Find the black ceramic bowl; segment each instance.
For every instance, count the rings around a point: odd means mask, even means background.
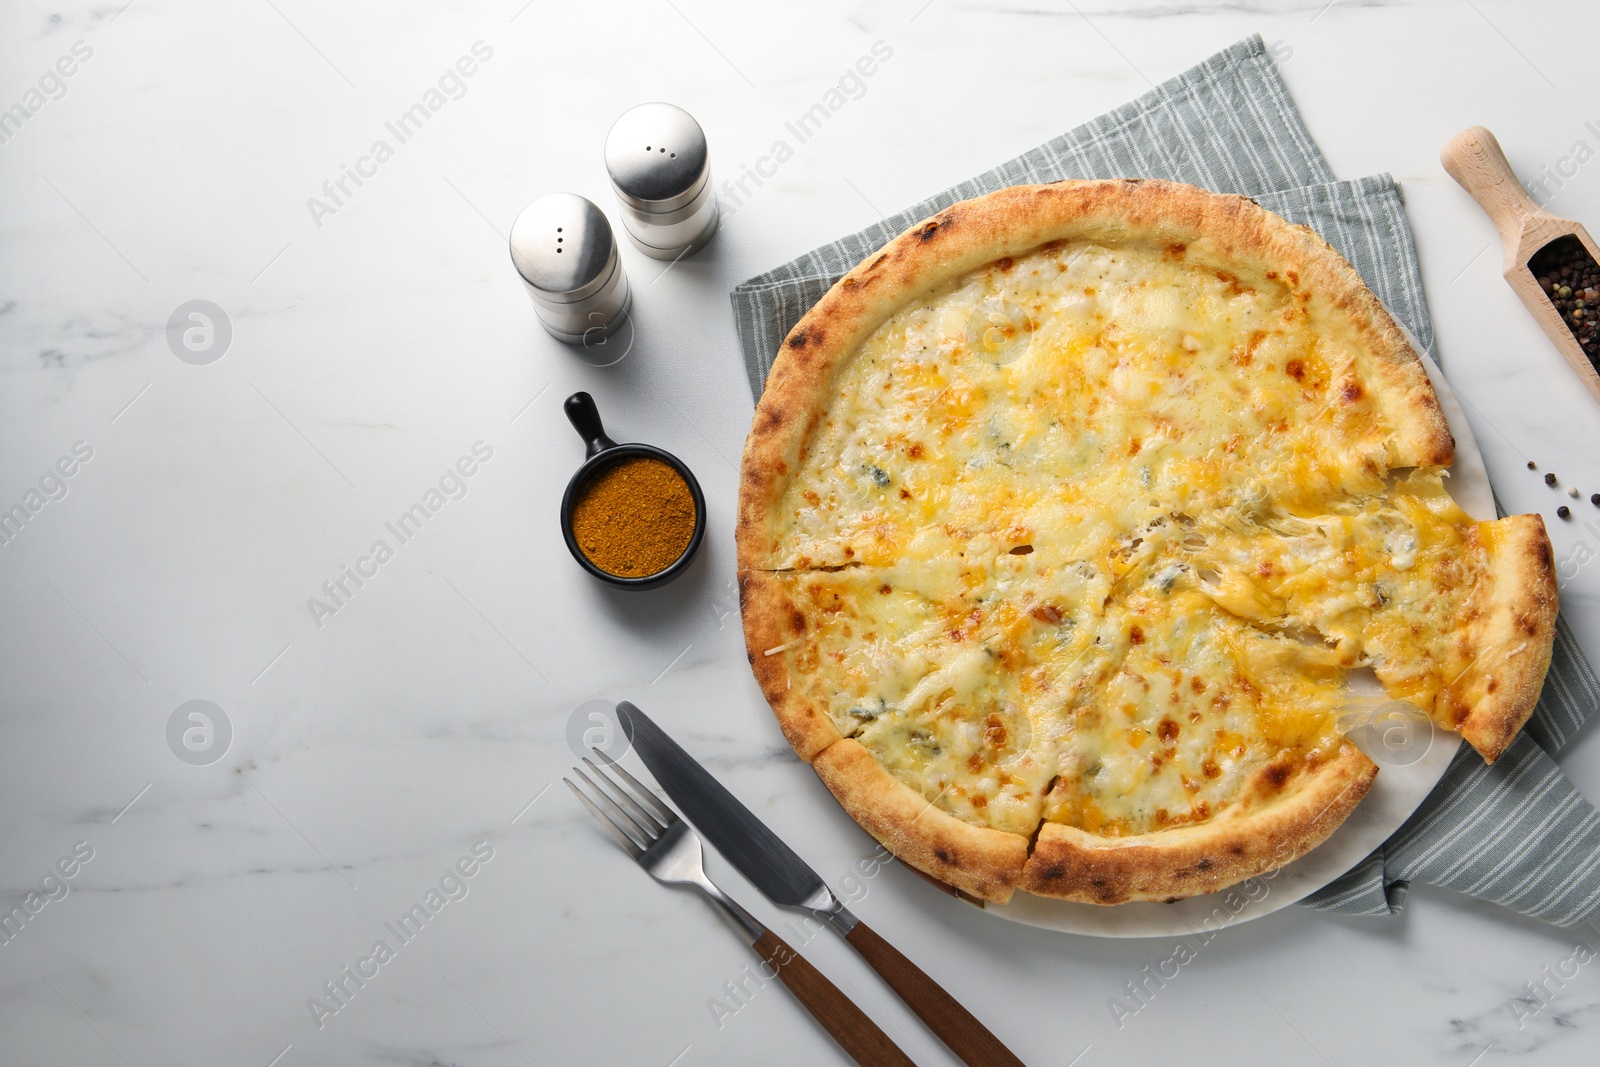
[[[706,522],[704,497],[700,486],[689,468],[675,456],[661,449],[641,443],[618,444],[607,437],[592,397],[581,390],[566,399],[564,406],[568,419],[586,443],[586,460],[570,480],[563,497],[560,515],[562,534],[571,555],[591,575],[614,587],[635,590],[655,588],[674,580],[687,570],[703,540]],[[689,487],[695,510],[695,526],[688,544],[678,559],[657,573],[639,577],[625,577],[609,573],[596,565],[584,554],[572,530],[573,512],[582,491],[594,477],[620,460],[638,457],[654,458],[673,468]]]

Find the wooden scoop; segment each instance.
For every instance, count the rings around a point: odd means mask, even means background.
[[[1600,400],[1600,376],[1551,300],[1541,288],[1529,264],[1536,254],[1558,239],[1570,237],[1577,240],[1598,263],[1600,251],[1586,230],[1574,221],[1555,217],[1534,203],[1519,183],[1493,133],[1481,126],[1473,126],[1453,137],[1441,151],[1441,162],[1450,175],[1480,204],[1497,227],[1504,245],[1504,276],[1596,400]]]

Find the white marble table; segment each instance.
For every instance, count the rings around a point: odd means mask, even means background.
[[[598,834],[561,786],[569,712],[584,700],[631,698],[653,711],[825,874],[836,881],[874,849],[784,746],[746,669],[732,594],[734,473],[751,409],[724,294],[738,280],[1038,143],[1256,30],[1269,41],[1316,137],[1342,177],[1392,170],[1404,183],[1444,357],[1507,506],[1547,514],[1561,559],[1600,540],[1600,512],[1582,500],[1567,524],[1527,459],[1590,492],[1600,489],[1599,413],[1500,279],[1490,224],[1436,163],[1446,137],[1474,122],[1494,128],[1525,178],[1549,174],[1552,210],[1600,223],[1600,116],[1593,53],[1600,18],[1587,3],[1164,4],[1082,12],[905,0],[782,13],[700,0],[620,4],[370,4],[109,2],[5,7],[1,128],[0,509],[43,484],[38,512],[0,548],[0,883],[8,909],[62,862],[46,903],[0,949],[0,1061],[9,1064],[814,1064],[840,1059],[819,1029],[776,987],[729,999],[750,957],[699,899],[655,887]],[[1600,964],[1552,983],[1579,943],[1600,950],[1600,929],[1558,930],[1446,893],[1418,889],[1403,917],[1365,921],[1290,909],[1215,937],[1172,975],[1173,943],[1056,936],[994,920],[891,866],[862,884],[858,911],[953,990],[1031,1063],[1250,1062],[1591,1063],[1600,1040]],[[637,343],[621,364],[595,369],[539,331],[502,237],[521,205],[546,190],[577,190],[614,212],[599,157],[608,122],[632,103],[664,97],[690,109],[708,129],[718,177],[738,177],[877,40],[893,51],[861,91],[732,211],[711,248],[671,270],[624,249],[636,293]],[[712,520],[704,551],[684,581],[651,595],[612,594],[581,573],[562,549],[554,510],[581,448],[558,408],[576,388],[592,391],[615,434],[674,449],[699,472]],[[318,625],[306,607],[477,444],[492,454],[446,505]],[[819,937],[807,951],[927,1064],[954,1062],[842,944]],[[175,758],[168,721],[189,700],[213,701],[232,724],[226,755],[203,767]],[[232,336],[220,360],[181,362],[166,341],[168,316],[197,298],[224,309]],[[479,41],[478,61],[391,159],[361,164],[385,129]],[[1563,606],[1591,656],[1600,657],[1600,565],[1563,583]],[[1600,735],[1588,729],[1561,760],[1587,796],[1600,799]],[[387,929],[440,880],[454,897],[409,941]],[[715,858],[710,865],[763,918],[780,916]],[[1549,1003],[1519,1019],[1510,1000],[1541,980]],[[322,188],[358,164],[368,175],[334,203]]]

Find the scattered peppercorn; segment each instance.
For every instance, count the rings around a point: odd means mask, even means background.
[[[1557,508],[1557,515],[1564,520],[1570,518],[1570,510],[1565,504]]]
[[[1600,508],[1600,493],[1591,494],[1590,503]]]
[[[1527,463],[1527,469],[1532,470],[1537,470],[1536,465],[1534,461],[1530,460]]]
[[[1592,311],[1600,302],[1600,266],[1575,236],[1567,235],[1550,242],[1531,256],[1529,267],[1538,283],[1591,363],[1600,371],[1600,320]]]
[[[1545,484],[1549,486],[1554,486],[1557,481],[1556,475],[1553,473],[1547,473],[1544,477]]]
[[[603,571],[621,577],[638,578],[660,573],[679,559],[690,543],[698,517],[690,488],[682,476],[670,465],[652,457],[627,457],[610,466],[588,481],[574,508],[571,528],[584,555]]]
[[[1573,498],[1577,498],[1579,495],[1579,490],[1574,486],[1568,488],[1568,495]]]

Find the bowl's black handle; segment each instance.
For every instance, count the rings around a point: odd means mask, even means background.
[[[579,391],[568,397],[564,403],[564,410],[570,422],[584,440],[586,447],[586,459],[592,458],[601,452],[616,447],[616,443],[605,434],[602,422],[592,397],[587,392]]]

